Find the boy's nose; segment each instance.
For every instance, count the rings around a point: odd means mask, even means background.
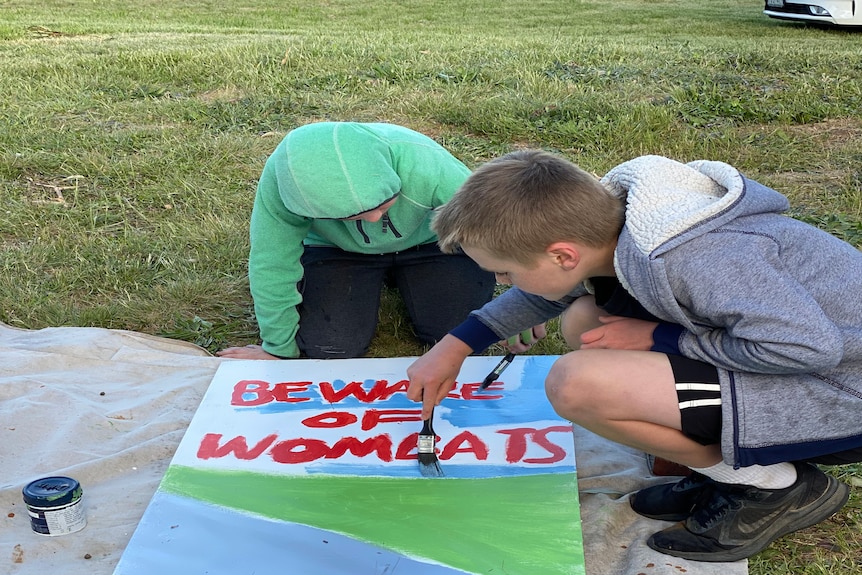
[[[376,222],[380,220],[383,216],[385,212],[384,210],[372,210],[362,215],[361,219],[368,222]]]

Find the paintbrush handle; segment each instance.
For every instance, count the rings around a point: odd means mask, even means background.
[[[505,370],[513,361],[515,357],[515,353],[509,352],[503,358],[500,362],[485,378],[480,386],[481,390],[487,389],[487,387],[502,375]]]
[[[434,431],[432,425],[433,411],[431,417],[423,422],[423,426],[420,432],[420,436],[425,435],[434,435]]]

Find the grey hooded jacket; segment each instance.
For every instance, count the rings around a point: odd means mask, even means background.
[[[719,371],[722,399],[722,450],[725,461],[743,466],[798,460],[862,447],[862,251],[815,227],[780,214],[790,206],[784,196],[740,174],[735,168],[721,162],[701,161],[684,164],[658,156],[643,156],[617,166],[601,180],[611,192],[627,199],[626,223],[620,235],[614,262],[620,284],[654,316],[683,327],[678,343],[681,355],[715,365]],[[588,292],[583,285],[564,300],[551,302],[513,288],[474,313],[476,318],[503,338],[557,315],[575,298]]]

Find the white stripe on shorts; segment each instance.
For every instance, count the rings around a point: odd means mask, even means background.
[[[677,391],[711,391],[715,392],[720,393],[720,384],[700,383],[677,383],[675,384]]]
[[[720,397],[715,399],[705,399],[685,401],[679,403],[679,409],[682,410],[682,409],[699,407],[708,406],[721,406],[721,401]]]

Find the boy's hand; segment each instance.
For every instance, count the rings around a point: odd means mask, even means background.
[[[517,335],[511,337],[504,341],[500,342],[500,345],[512,353],[522,353],[530,349],[536,343],[547,335],[546,324],[542,323],[524,331]]]
[[[248,345],[244,347],[232,347],[216,352],[216,356],[225,358],[251,360],[277,360],[282,359],[265,351],[260,345]]]
[[[465,359],[472,353],[472,349],[456,337],[447,334],[432,348],[407,368],[407,375],[410,381],[406,397],[414,401],[423,401],[422,416],[423,420],[428,419],[434,406],[438,405],[442,401],[455,385],[456,379]]]
[[[649,351],[654,344],[653,332],[659,323],[618,316],[599,316],[599,320],[603,325],[585,332],[581,334],[581,349],[608,349]]]

